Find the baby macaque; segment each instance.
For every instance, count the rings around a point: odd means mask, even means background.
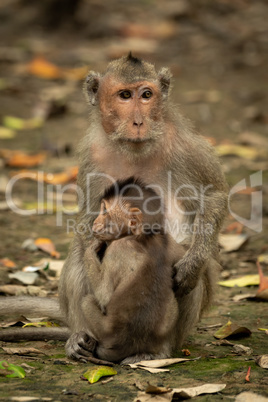
[[[121,361],[125,363],[148,359],[170,357],[176,346],[178,315],[178,305],[172,287],[172,264],[182,258],[186,250],[183,245],[173,244],[174,240],[164,232],[164,207],[159,196],[149,187],[144,186],[140,181],[131,178],[114,184],[105,193],[101,201],[100,215],[95,219],[92,227],[94,238],[85,253],[85,261],[90,279],[91,295],[86,297],[82,305],[84,315],[88,320],[88,329],[90,326],[90,335],[98,341],[95,352],[98,358],[116,362]]]

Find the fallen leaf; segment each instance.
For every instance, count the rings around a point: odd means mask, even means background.
[[[35,265],[38,267],[43,267],[48,266],[48,269],[55,272],[55,276],[58,277],[60,276],[65,260],[57,260],[49,258],[42,258],[42,259],[38,261]]]
[[[204,394],[210,394],[219,392],[223,390],[226,386],[226,384],[205,384],[200,386],[188,388],[183,388],[173,389],[172,393],[174,397],[192,398],[199,395]]]
[[[250,300],[255,299],[255,295],[251,293],[246,293],[244,294],[239,294],[232,297],[232,299],[234,302],[238,302],[242,300]]]
[[[37,247],[41,250],[49,254],[53,257],[55,258],[59,258],[60,257],[60,253],[57,252],[53,243],[50,239],[46,238],[39,238],[34,241],[34,242]]]
[[[268,254],[263,254],[258,256],[258,261],[261,263],[268,265]]]
[[[2,258],[4,259],[0,259],[0,265],[1,265],[8,268],[16,268],[16,264],[11,260],[8,258]]]
[[[3,125],[8,128],[15,130],[29,130],[39,128],[43,126],[44,122],[44,120],[38,117],[36,117],[28,119],[24,119],[12,116],[4,116],[3,119]]]
[[[158,395],[156,394],[162,394],[170,392],[172,390],[171,388],[161,387],[155,386],[149,383],[148,384],[148,385],[145,391],[147,393],[154,394]]]
[[[157,395],[152,395],[145,392],[138,392],[138,396],[135,398],[134,402],[142,402],[157,401],[155,402],[172,401],[174,397],[176,399],[189,399],[202,394],[211,394],[219,392],[223,390],[226,386],[226,384],[203,384],[205,385],[195,387],[187,388],[175,388],[168,392],[163,394]]]
[[[153,368],[146,367],[142,366],[139,366],[135,364],[128,364],[131,368],[136,369],[141,369],[149,372],[153,374],[156,374],[164,372],[170,372],[170,370],[169,369]]]
[[[10,279],[16,279],[25,285],[33,285],[38,277],[38,274],[33,272],[32,273],[28,272],[19,271],[8,275]]]
[[[241,327],[236,324],[233,323],[229,320],[224,326],[214,333],[214,337],[218,339],[222,339],[232,337],[236,337],[234,338],[241,337],[247,337],[251,335],[251,331],[247,328],[245,327]]]
[[[229,252],[238,250],[243,244],[247,241],[248,237],[246,234],[220,234],[219,239],[219,243],[225,252]]]
[[[49,321],[43,321],[41,322],[33,322],[24,324],[22,328],[30,327],[34,327],[38,328],[43,327],[59,327],[59,325],[55,323],[53,323]]]
[[[48,173],[37,171],[29,170],[24,170],[13,172],[12,172],[11,176],[15,176],[19,174],[20,174],[22,179],[24,178],[28,180],[38,181],[42,183],[52,184],[54,185],[61,184],[65,184],[70,182],[76,180],[78,172],[78,166],[73,166],[60,173]],[[60,194],[64,201],[67,196],[66,192],[65,194]],[[11,158],[11,154],[4,159]],[[72,201],[74,201],[74,197],[72,195]]]
[[[37,354],[41,354],[45,355],[47,354],[35,348],[28,347],[14,348],[2,347],[2,348],[7,354],[12,355],[20,355]]]
[[[215,148],[218,154],[222,156],[230,155],[234,155],[240,157],[244,159],[254,160],[260,158],[258,157],[263,157],[267,156],[267,153],[265,149],[257,149],[250,147],[233,144],[220,144],[216,146],[215,147]]]
[[[6,370],[14,372],[11,374],[6,374],[5,376],[9,378],[24,378],[26,374],[23,368],[19,366],[13,365],[15,364],[10,364],[6,361],[0,361],[0,369],[2,370]]]
[[[156,368],[165,367],[173,364],[180,363],[188,361],[191,361],[199,359],[199,358],[190,359],[182,358],[171,358],[167,359],[146,360],[135,363],[135,365],[140,366],[151,368]]]
[[[215,90],[208,90],[210,91],[204,90],[193,90],[191,91],[187,91],[184,95],[184,99],[186,103],[218,103],[221,99],[221,94],[219,91]]]
[[[57,79],[82,80],[85,78],[88,71],[88,67],[84,66],[75,68],[62,68],[50,62],[43,57],[39,56],[31,61],[26,67],[26,71],[31,74],[46,79]]]
[[[265,276],[264,275],[262,271],[261,266],[259,261],[257,261],[257,266],[260,278],[260,282],[258,290],[256,296],[266,290],[268,290],[268,278]]]
[[[26,66],[27,71],[31,74],[35,75],[42,78],[49,79],[56,79],[61,78],[62,74],[60,68],[46,60],[46,59],[40,56],[35,58]]]
[[[258,356],[256,360],[256,363],[262,368],[268,369],[268,354],[266,354],[264,355]]]
[[[0,125],[0,139],[11,139],[15,137],[16,135],[16,131],[15,131],[11,129],[6,127],[1,127]]]
[[[45,160],[47,156],[44,152],[32,155],[23,153],[24,152],[17,152],[13,153],[10,157],[6,159],[5,163],[7,166],[14,167],[32,167],[37,166],[43,163]]]
[[[101,378],[105,376],[117,375],[117,371],[111,367],[105,366],[97,366],[92,368],[91,368],[84,373],[83,376],[85,378],[91,383],[95,383],[96,382]]]
[[[191,354],[191,352],[187,349],[183,349],[182,352],[184,355],[185,356],[190,356]]]
[[[243,345],[239,344],[235,344],[233,347],[233,352],[239,355],[248,355],[248,356],[253,354],[253,350],[249,347],[247,347]]]
[[[247,382],[250,382],[250,378],[251,366],[249,366],[247,372],[245,379]]]
[[[223,281],[218,282],[219,285],[227,287],[233,287],[237,286],[238,287],[255,286],[259,285],[260,281],[259,275],[245,275],[245,276],[234,279]]]
[[[252,392],[243,392],[236,397],[235,402],[268,402],[268,398],[262,396],[254,393]]]

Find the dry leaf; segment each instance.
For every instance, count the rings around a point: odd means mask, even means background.
[[[33,155],[26,154],[22,152],[18,151],[14,153],[5,161],[5,162],[7,166],[14,167],[32,167],[37,166],[41,164],[45,161],[46,157],[46,153],[40,153]]]
[[[219,243],[220,245],[223,249],[223,251],[228,252],[235,251],[237,250],[247,241],[248,237],[246,234],[220,234],[219,239]]]
[[[261,263],[268,265],[268,254],[263,254],[258,256],[258,261]]]
[[[148,386],[146,388],[145,392],[148,393],[157,395],[158,394],[164,394],[169,392],[173,389],[170,388],[162,387],[155,386],[149,383],[148,382]]]
[[[156,395],[151,395],[144,392],[139,392],[137,397],[134,401],[136,402],[141,401],[139,402],[156,401],[172,401],[173,397],[177,399],[189,399],[199,395],[206,394],[211,394],[219,392],[223,390],[226,386],[226,384],[203,384],[205,385],[195,387],[187,388],[174,388],[169,392],[164,394]]]
[[[195,359],[177,358],[171,358],[167,359],[146,360],[135,363],[135,365],[140,366],[151,368],[156,368],[165,367],[173,364],[180,363],[188,361],[191,361],[199,359],[199,358]]]
[[[0,139],[11,139],[15,137],[16,135],[16,131],[15,131],[11,129],[6,127],[1,127],[0,125]]]
[[[233,346],[233,349],[234,353],[238,354],[239,355],[248,355],[248,356],[253,354],[253,350],[249,347],[243,346],[245,345],[237,344]]]
[[[43,57],[39,56],[32,60],[26,67],[26,71],[41,78],[48,79],[61,79],[78,80],[82,80],[85,78],[88,71],[88,67],[84,66],[75,68],[62,68],[50,62]]]
[[[205,91],[207,90],[191,90],[193,91],[188,91],[184,93],[184,99],[186,103],[201,103],[199,102],[206,103],[218,103],[221,99],[221,94],[219,91],[215,90]]]
[[[0,265],[1,265],[8,268],[16,268],[16,264],[11,260],[8,258],[2,258],[4,259],[0,259]]]
[[[230,337],[236,337],[234,338],[241,337],[247,337],[251,335],[251,331],[248,328],[239,326],[239,325],[233,323],[229,320],[227,323],[214,334],[214,337],[218,339],[224,339]]]
[[[25,285],[33,285],[38,277],[38,274],[33,272],[27,272],[20,271],[7,275],[12,279],[16,279]]]
[[[243,392],[236,397],[235,402],[268,402],[268,398],[262,396],[251,392]]]
[[[12,355],[20,355],[37,354],[41,354],[45,355],[47,354],[35,348],[27,347],[16,348],[12,348],[2,347],[2,348],[7,354]]]
[[[261,266],[259,261],[257,261],[257,265],[259,273],[260,279],[259,290],[258,288],[257,294],[256,296],[261,293],[268,289],[268,278],[265,276],[264,275],[262,271]]]
[[[62,77],[62,74],[60,69],[55,65],[49,62],[44,58],[40,56],[35,58],[26,66],[27,71],[31,74],[35,75],[42,78],[49,79],[57,79]]]
[[[59,258],[60,257],[60,253],[57,252],[53,243],[50,239],[46,238],[39,238],[34,241],[34,242],[37,247],[41,250],[49,254],[53,257],[55,258]]]
[[[137,364],[129,364],[127,365],[134,369],[141,369],[149,372],[153,374],[161,373],[163,372],[167,372],[171,371],[169,369],[153,368],[146,367],[142,366],[138,366]]]
[[[268,354],[266,354],[264,355],[258,356],[256,360],[256,363],[262,368],[268,369]]]

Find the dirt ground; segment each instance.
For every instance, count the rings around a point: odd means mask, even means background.
[[[238,251],[222,252],[222,279],[233,279],[242,275],[257,274],[256,259],[263,254],[267,259],[261,264],[264,274],[268,277],[268,226],[267,146],[268,125],[267,67],[268,55],[268,5],[266,1],[232,0],[177,0],[120,1],[100,2],[96,0],[77,1],[77,9],[65,9],[62,0],[47,0],[41,3],[28,0],[4,0],[0,6],[0,126],[4,126],[6,115],[24,119],[45,116],[43,124],[35,128],[16,129],[14,138],[2,138],[0,129],[0,218],[1,232],[0,259],[8,258],[16,263],[16,268],[0,266],[0,296],[7,296],[20,293],[22,286],[28,294],[31,289],[9,275],[48,256],[40,250],[32,252],[20,246],[26,239],[47,238],[52,240],[63,261],[66,257],[72,234],[68,227],[74,216],[62,213],[63,209],[75,207],[75,193],[67,190],[60,213],[55,214],[57,195],[65,184],[45,185],[43,201],[44,212],[28,215],[17,213],[6,207],[5,191],[8,180],[23,169],[54,174],[66,171],[77,164],[75,150],[87,127],[87,106],[82,91],[82,67],[103,72],[108,61],[130,51],[154,63],[158,67],[169,66],[174,76],[172,98],[184,115],[190,119],[201,134],[209,138],[217,148],[231,189],[244,178],[249,189],[251,175],[258,171],[262,181],[256,189],[261,192],[263,209],[259,213],[251,190],[232,195],[230,202],[230,213],[225,222],[225,234],[231,234],[230,224],[237,222],[233,215],[238,214],[244,224],[239,227],[248,239]],[[171,366],[169,373],[151,374],[145,371],[116,366],[118,373],[111,382],[90,384],[79,379],[89,366],[66,360],[63,342],[25,342],[13,345],[2,342],[2,347],[29,346],[39,349],[43,354],[22,356],[7,354],[0,346],[0,359],[19,365],[26,363],[32,366],[24,379],[10,379],[0,375],[0,401],[24,397],[34,397],[38,400],[67,401],[89,400],[133,401],[140,388],[146,388],[147,383],[174,388],[195,386],[210,383],[226,383],[226,388],[218,394],[198,396],[199,401],[234,400],[240,392],[250,391],[268,397],[268,371],[255,363],[256,357],[268,353],[268,334],[258,328],[268,328],[268,312],[267,301],[233,301],[233,297],[242,293],[256,293],[257,289],[219,287],[215,303],[183,346],[191,351],[191,358],[202,357],[197,360]],[[228,319],[251,330],[251,336],[230,342],[250,347],[253,351],[248,355],[235,353],[232,346],[218,345],[213,335],[218,327],[227,323]],[[22,179],[17,181],[12,189],[12,197],[21,210],[28,211],[37,207],[38,186],[36,181]],[[11,149],[33,154],[45,153],[46,159],[37,167],[17,166],[9,162]],[[32,292],[49,296],[57,296],[57,278],[48,280],[46,275],[39,275]],[[246,222],[255,210],[258,223],[258,231],[249,228]],[[38,74],[34,73],[33,60],[43,60]],[[16,292],[5,289],[4,285],[20,285]],[[45,59],[57,67],[56,73],[43,63]],[[251,367],[250,380],[246,381],[247,367]],[[182,351],[178,351],[177,357],[183,357]],[[74,69],[71,76],[65,72]]]

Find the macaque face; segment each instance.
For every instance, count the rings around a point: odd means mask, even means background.
[[[156,82],[144,81],[139,81],[132,83],[121,82],[112,75],[107,75],[101,82],[99,90],[99,99],[102,125],[107,135],[113,140],[123,146],[138,150],[151,145],[163,131],[163,118],[161,110],[162,95],[159,87]]]
[[[101,240],[106,241],[110,241],[124,237],[132,234],[139,235],[141,230],[142,222],[142,215],[141,211],[137,208],[131,208],[129,204],[121,200],[121,202],[117,202],[113,199],[111,200],[102,200],[101,204],[100,213],[98,217],[94,221],[92,229],[93,231],[93,235]]]

